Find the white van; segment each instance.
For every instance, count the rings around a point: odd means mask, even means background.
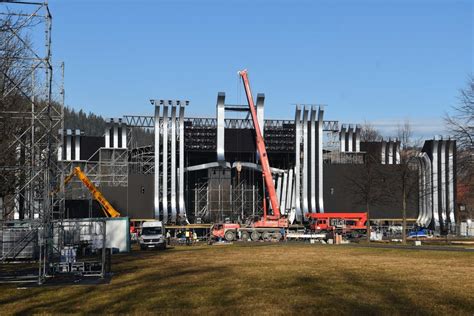
[[[141,250],[145,250],[147,248],[157,248],[162,250],[166,248],[165,230],[162,221],[147,221],[142,224],[142,228],[141,233],[139,240]]]

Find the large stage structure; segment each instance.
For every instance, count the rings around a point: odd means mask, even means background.
[[[251,221],[262,214],[262,203],[265,195],[252,121],[245,116],[248,105],[226,104],[226,93],[218,92],[215,118],[186,117],[185,111],[191,104],[185,100],[151,100],[155,115],[145,116],[124,115],[121,119],[111,119],[103,137],[90,137],[81,133],[78,141],[63,140],[66,152],[73,151],[74,144],[80,143],[80,156],[76,161],[71,153],[67,166],[81,165],[100,186],[107,198],[126,216],[137,219],[156,218],[168,223],[237,222]],[[304,222],[306,213],[340,212],[363,212],[367,209],[358,188],[365,179],[364,171],[371,165],[376,169],[377,187],[380,203],[371,202],[370,218],[374,221],[396,221],[402,218],[400,173],[406,166],[409,170],[405,185],[411,184],[408,199],[407,216],[413,223],[423,227],[430,227],[439,232],[455,232],[455,141],[439,139],[426,141],[422,150],[411,149],[409,162],[401,152],[399,140],[393,139],[370,142],[361,140],[361,127],[355,124],[341,124],[337,121],[324,120],[325,112],[323,105],[299,104],[295,106],[294,119],[282,120],[264,119],[265,96],[258,93],[256,103],[257,117],[261,123],[281,211],[295,224]],[[84,210],[91,208],[75,194],[68,194],[67,210],[73,216],[85,216]],[[122,150],[122,158],[111,163],[116,169],[100,167],[109,163],[100,152],[113,150]],[[233,117],[233,112],[240,112],[240,117]],[[112,178],[123,180],[113,184]],[[72,131],[65,134],[72,138]],[[63,154],[63,161],[69,156]]]

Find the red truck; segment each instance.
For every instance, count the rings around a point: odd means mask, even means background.
[[[309,213],[305,215],[310,221],[310,229],[315,232],[323,232],[338,231],[344,234],[366,234],[367,230],[367,213]]]

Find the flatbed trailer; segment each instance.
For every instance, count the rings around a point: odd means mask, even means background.
[[[231,223],[224,223],[222,224],[214,224],[211,228],[211,236],[215,239],[224,239],[229,242],[237,240],[247,241],[251,240],[254,241],[263,240],[267,241],[272,240],[280,240],[286,232],[284,227],[265,227],[243,226],[239,224]]]

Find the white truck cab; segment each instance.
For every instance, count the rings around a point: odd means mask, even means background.
[[[147,221],[142,224],[142,228],[141,233],[139,240],[141,250],[144,250],[148,248],[157,248],[162,250],[166,248],[165,230],[162,221]]]

